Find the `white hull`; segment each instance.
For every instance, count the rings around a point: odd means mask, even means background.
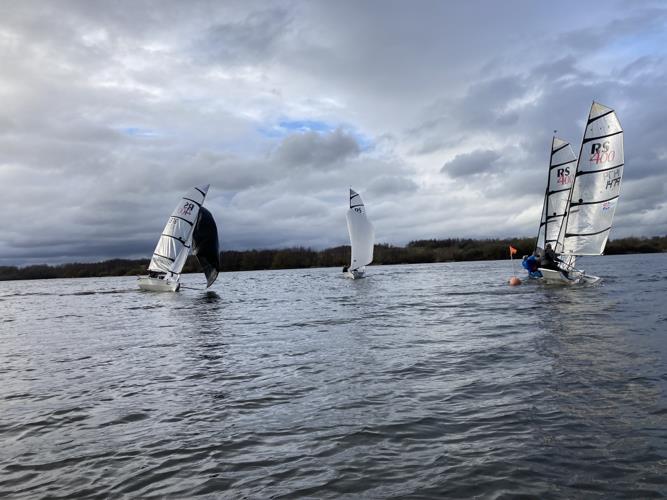
[[[358,279],[365,278],[365,271],[361,270],[351,270],[353,271],[348,271],[345,273],[345,277],[351,279]]]
[[[177,280],[173,280],[158,278],[152,278],[148,276],[140,276],[138,281],[138,285],[140,289],[149,291],[164,292],[175,292],[179,290],[180,286],[180,282]]]
[[[601,280],[599,277],[585,274],[582,271],[572,270],[566,276],[563,272],[550,269],[540,268],[538,269],[542,274],[542,278],[537,278],[541,281],[548,284],[556,284],[569,285],[582,283],[589,284],[595,283]]]
[[[576,279],[568,279],[562,272],[550,269],[540,268],[538,269],[542,275],[541,281],[551,284],[572,284],[576,282]]]

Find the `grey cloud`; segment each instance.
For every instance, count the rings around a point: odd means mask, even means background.
[[[629,12],[622,8],[618,10],[612,9],[607,10],[597,9],[593,11],[599,16],[594,27],[589,26],[585,28],[568,31],[556,37],[556,44],[560,46],[571,47],[575,52],[589,54],[605,48],[608,45],[618,42],[622,42],[631,37],[649,32],[655,32],[662,33],[667,19],[667,9],[661,5],[656,4],[645,7],[637,12]]]
[[[419,154],[425,154],[459,145],[473,134],[489,131],[495,132],[506,131],[519,124],[521,112],[506,108],[512,101],[524,97],[531,89],[522,74],[485,80],[471,84],[463,97],[453,96],[438,100],[427,107],[425,119],[421,124],[407,131],[409,137],[417,138],[418,144],[414,151]]]
[[[650,211],[659,209],[667,204],[667,186],[658,175],[643,181],[636,181],[627,179],[627,176],[623,181],[623,194],[618,205],[617,214],[627,214],[640,213],[643,211]]]
[[[355,138],[350,134],[339,128],[334,131],[325,133],[310,132],[296,133],[290,135],[285,138],[276,152],[276,158],[286,165],[297,167],[310,166],[316,168],[323,168],[333,163],[357,156],[360,152],[360,148]]]
[[[404,193],[413,193],[418,189],[418,185],[413,180],[406,176],[382,176],[374,179],[368,186],[368,192],[371,193],[381,195],[391,195]]]
[[[204,54],[208,61],[225,64],[247,64],[269,59],[276,49],[276,46],[289,28],[290,18],[287,10],[276,8],[252,12],[242,20],[217,24],[208,28],[205,36],[195,47],[196,51]]]
[[[213,185],[218,190],[230,191],[235,192],[272,182],[277,178],[278,174],[271,162],[267,159],[239,157],[231,154],[223,154],[207,151],[201,151],[189,158],[184,159],[183,165],[175,169],[169,174],[171,187],[195,185],[206,183]]]
[[[495,169],[494,163],[501,158],[497,152],[490,150],[477,150],[470,153],[457,155],[454,159],[444,164],[440,172],[446,173],[451,177],[464,177],[493,172]]]

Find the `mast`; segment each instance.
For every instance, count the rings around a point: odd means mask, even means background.
[[[553,162],[554,153],[554,149],[555,133],[552,137],[552,140],[550,152],[549,168],[547,184],[545,196],[544,207],[544,233],[545,237],[544,245],[546,248],[548,234],[549,210],[549,196],[551,185],[551,170]]]

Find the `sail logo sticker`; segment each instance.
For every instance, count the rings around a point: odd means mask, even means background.
[[[602,204],[602,210],[605,211],[606,211],[610,209],[612,205],[611,202],[607,201]]]
[[[614,160],[615,156],[615,151],[610,149],[610,141],[606,141],[602,143],[592,143],[591,147],[590,156],[590,162],[597,164],[606,163]]]
[[[570,175],[570,171],[569,167],[565,167],[567,168],[558,168],[557,171],[557,183],[560,185],[567,185],[571,183],[572,181],[572,176]]]
[[[194,203],[186,202],[183,207],[179,210],[179,215],[185,215],[183,216],[191,215],[192,211],[195,207]]]

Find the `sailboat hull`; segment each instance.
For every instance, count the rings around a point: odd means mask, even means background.
[[[542,274],[542,278],[539,278],[541,281],[550,284],[563,284],[567,285],[576,283],[579,280],[575,279],[571,279],[562,272],[550,269],[543,268],[539,268],[540,273]]]
[[[148,276],[140,276],[138,281],[138,285],[140,289],[148,291],[161,292],[175,292],[179,290],[180,286],[180,282],[173,280],[157,278],[152,278]]]
[[[537,279],[547,284],[571,285],[576,284],[592,284],[600,281],[602,278],[591,275],[587,275],[581,271],[572,270],[566,276],[563,272],[550,269],[539,268],[539,270],[542,274],[542,278]]]

